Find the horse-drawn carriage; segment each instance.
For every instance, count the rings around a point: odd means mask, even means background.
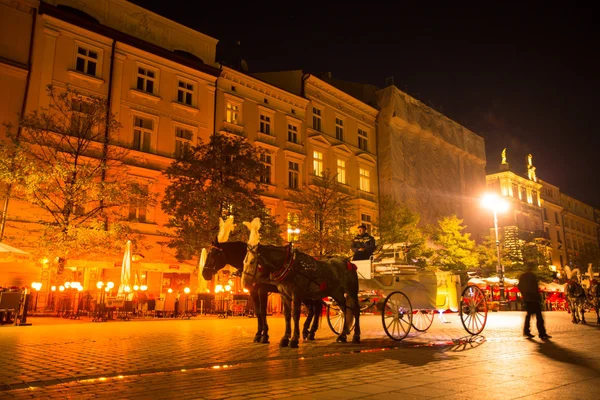
[[[402,340],[407,336],[412,328],[420,332],[426,332],[432,324],[435,314],[447,310],[458,311],[462,323],[466,331],[472,335],[476,335],[482,332],[486,324],[488,309],[485,296],[479,287],[467,285],[467,274],[452,274],[448,272],[437,272],[427,271],[414,266],[403,265],[392,260],[376,262],[365,260],[352,262],[357,266],[359,279],[359,298],[362,312],[370,311],[381,314],[384,331],[392,340]],[[327,313],[328,324],[334,333],[338,334],[345,323],[344,315],[335,301],[329,301]]]

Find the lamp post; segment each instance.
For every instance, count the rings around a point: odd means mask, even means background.
[[[499,279],[500,303],[500,310],[505,311],[507,306],[505,294],[504,269],[501,260],[500,244],[498,230],[498,223],[497,212],[505,212],[508,208],[508,203],[500,197],[494,194],[485,194],[482,200],[482,206],[493,211],[495,234],[497,256],[497,272]]]

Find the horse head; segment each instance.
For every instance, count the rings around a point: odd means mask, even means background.
[[[243,265],[242,282],[243,286],[248,289],[251,289],[257,281],[258,265],[259,256],[258,253],[258,248],[259,246],[258,243],[254,245],[248,244],[247,246],[247,250]]]
[[[215,238],[212,242],[209,250],[207,254],[206,260],[202,271],[202,275],[205,280],[211,280],[213,275],[218,271],[226,266],[227,262],[222,245]]]

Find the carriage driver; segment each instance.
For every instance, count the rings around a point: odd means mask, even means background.
[[[359,234],[355,236],[352,243],[351,248],[354,254],[352,260],[368,260],[375,250],[376,245],[375,240],[367,231],[367,226],[363,223],[358,226]]]

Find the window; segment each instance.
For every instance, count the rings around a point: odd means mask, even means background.
[[[296,125],[288,124],[288,142],[295,143],[297,144],[298,142],[298,128]]]
[[[313,151],[313,171],[314,175],[321,177],[323,173],[323,153],[317,151]]]
[[[231,103],[232,102],[227,102],[227,107],[226,121],[230,123],[237,124],[239,123],[238,118],[239,120],[239,105]]]
[[[135,150],[145,152],[150,152],[150,147],[153,129],[154,122],[150,119],[143,118],[135,116],[134,119],[134,135],[132,148]]]
[[[539,207],[538,193],[537,191],[532,191],[532,204],[534,205],[538,205]]]
[[[361,213],[361,223],[364,223],[367,227],[367,232],[370,232],[371,230],[372,219],[371,215]]]
[[[547,211],[544,207],[543,212],[544,220],[547,221],[548,221]]]
[[[514,183],[512,183],[512,191],[511,196],[513,197],[517,197],[518,195],[518,185]]]
[[[155,72],[145,68],[139,67],[138,66],[137,88],[138,90],[152,94],[154,93],[155,77]]]
[[[293,189],[298,189],[299,185],[298,183],[299,177],[299,164],[295,162],[289,161],[288,164],[288,188]]]
[[[130,203],[129,212],[129,220],[132,221],[142,222],[146,222],[147,218],[147,204],[145,200],[137,199],[139,200],[134,200]],[[149,189],[148,185],[139,185],[140,194],[143,195],[139,197],[146,198],[149,192]]]
[[[177,102],[188,105],[192,105],[193,94],[194,90],[194,85],[190,83],[179,81],[178,83],[178,87]]]
[[[345,160],[337,159],[337,181],[342,184],[346,184],[346,164]]]
[[[525,201],[527,201],[527,194],[526,189],[525,187],[521,187],[520,190],[520,200]]]
[[[364,130],[359,128],[358,131],[358,147],[364,151],[368,151],[368,133]]]
[[[263,114],[261,114],[260,117],[260,132],[264,134],[270,135],[271,133],[271,117]]]
[[[96,76],[98,59],[98,52],[83,48],[84,47],[77,47],[76,67],[76,71],[84,73],[89,75]]]
[[[370,171],[367,170],[362,168],[359,168],[359,188],[361,191],[370,192]]]
[[[336,139],[342,141],[344,140],[344,121],[341,119],[336,117],[335,124],[336,122]]]
[[[321,110],[314,107],[313,108],[313,122],[312,126],[314,130],[318,131],[322,131],[322,119]]]
[[[557,228],[556,232],[557,234],[557,241],[558,243],[562,243],[561,234],[560,236],[560,232]]]
[[[557,212],[554,212],[555,216],[555,220],[556,224],[559,224],[559,217]]]
[[[189,150],[192,144],[193,134],[191,130],[179,127],[176,127],[175,142],[175,157],[180,158]]]
[[[72,99],[71,104],[71,135],[78,137],[85,137],[88,132],[92,129],[93,120],[94,118],[90,115],[92,112],[90,103],[84,100],[79,98],[75,99]]]
[[[265,169],[263,173],[260,177],[260,182],[266,184],[271,184],[272,168],[272,155],[270,154],[261,153],[260,156],[260,160],[263,164],[265,167]]]

